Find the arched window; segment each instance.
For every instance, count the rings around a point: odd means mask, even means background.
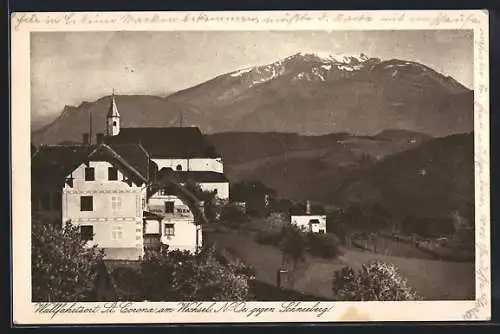
[[[116,126],[117,124],[117,122],[115,121],[113,121],[113,126]]]
[[[177,172],[178,171],[182,171],[182,167],[179,163],[176,167]]]

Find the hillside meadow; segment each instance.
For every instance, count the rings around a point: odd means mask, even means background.
[[[474,263],[463,263],[408,257],[401,257],[377,254],[352,248],[347,248],[343,256],[333,260],[320,259],[307,255],[305,262],[301,263],[296,270],[295,281],[293,289],[302,293],[321,297],[327,299],[332,298],[331,284],[333,272],[347,266],[358,267],[372,260],[379,260],[391,263],[398,267],[402,276],[406,278],[409,284],[426,300],[455,300],[474,299],[475,287],[475,274]],[[279,249],[272,246],[262,245],[254,241],[253,233],[246,230],[240,232],[230,229],[211,229],[205,233],[205,243],[215,243],[218,248],[223,248],[232,254],[255,268],[257,272],[256,279],[270,285],[276,285],[277,279],[277,272],[282,262],[282,255]]]

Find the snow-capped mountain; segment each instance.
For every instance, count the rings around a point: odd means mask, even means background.
[[[373,134],[386,129],[404,129],[427,133],[437,136],[460,132],[467,132],[473,130],[473,93],[454,79],[417,62],[397,59],[384,60],[364,54],[327,54],[316,52],[301,52],[267,64],[238,69],[164,98],[148,96],[117,96],[123,126],[168,126],[177,125],[181,112],[185,125],[195,125],[209,133],[232,131],[262,131],[295,132],[306,134],[320,134],[345,131],[357,134]],[[78,138],[87,128],[89,110],[93,110],[95,117],[94,129],[103,127],[109,96],[95,102],[85,103],[78,107],[66,107],[60,117],[52,124],[34,133],[34,140],[40,142],[51,142]]]
[[[266,65],[249,67],[230,73],[230,77],[246,81],[250,87],[260,84],[265,83],[283,76],[287,76],[292,82],[299,81],[332,81],[372,72],[380,74],[384,72],[394,78],[399,74],[404,74],[410,72],[414,72],[423,76],[442,76],[431,69],[421,64],[415,62],[395,60],[382,61],[381,59],[367,56],[363,53],[357,54],[331,54],[319,52],[299,52],[299,53]],[[452,78],[447,78],[449,85],[458,89],[464,88]],[[439,80],[442,78],[433,78]]]
[[[294,73],[292,80],[301,80],[314,81],[316,80],[325,81],[329,73],[336,72],[351,72],[360,70],[367,66],[371,66],[381,60],[374,58],[369,58],[363,54],[354,54],[350,55],[344,54],[331,55],[326,53],[312,52],[309,53],[301,52],[291,56],[266,65],[249,67],[228,74],[233,77],[251,76],[250,86],[267,82],[285,74]]]

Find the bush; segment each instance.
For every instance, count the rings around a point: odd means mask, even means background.
[[[335,300],[342,301],[402,301],[419,300],[421,299],[412,288],[409,287],[405,279],[399,273],[397,269],[394,265],[376,261],[362,265],[361,269],[357,271],[350,267],[345,267],[333,274],[332,288]]]
[[[293,225],[285,225],[281,231],[281,237],[279,245],[283,255],[285,263],[289,263],[291,262],[294,267],[297,263],[302,261],[305,259],[304,256],[307,249],[307,240],[306,235],[295,226]]]
[[[340,241],[337,236],[330,234],[321,234],[309,232],[305,233],[293,226],[285,225],[279,232],[265,231],[258,232],[255,237],[255,241],[261,244],[279,247],[287,253],[298,259],[302,258],[304,253],[307,252],[314,256],[330,259],[335,258],[343,254]]]
[[[340,245],[340,241],[335,235],[331,234],[326,234],[308,233],[308,251],[311,255],[323,258],[331,259],[340,256],[343,252]]]
[[[282,236],[280,232],[262,231],[261,231],[257,233],[255,237],[255,241],[261,244],[268,245],[279,246]]]
[[[124,266],[120,266],[113,270],[111,274],[115,284],[115,289],[118,295],[118,299],[124,301],[142,301],[143,297],[142,286],[137,283],[142,281],[140,274],[137,270]]]
[[[33,302],[48,301],[54,302],[85,301],[92,295],[96,279],[98,275],[98,265],[102,264],[103,252],[96,247],[85,248],[86,242],[80,238],[80,228],[68,222],[64,227],[58,226],[51,221],[35,216],[32,220],[32,298]]]
[[[222,208],[221,213],[219,219],[220,221],[230,223],[236,224],[240,224],[248,221],[248,217],[246,215],[240,208],[233,204],[228,204]]]
[[[230,263],[225,266],[217,260],[213,248],[207,248],[195,256],[188,252],[173,251],[161,254],[157,253],[152,254],[143,260],[141,267],[142,284],[144,288],[145,299],[153,301],[178,300],[188,301],[205,300],[221,301],[226,300],[245,300],[249,298],[248,277],[245,272],[248,268]]]

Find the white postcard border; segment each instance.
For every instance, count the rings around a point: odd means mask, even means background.
[[[12,165],[12,243],[13,279],[12,283],[13,317],[14,324],[21,324],[158,323],[269,322],[397,321],[438,321],[489,320],[491,316],[489,147],[489,40],[488,11],[466,11],[426,11],[272,12],[135,12],[51,13],[13,13],[11,17],[11,85],[12,107],[11,119]],[[317,312],[281,312],[287,302],[248,302],[223,309],[223,302],[214,304],[221,311],[203,312],[179,312],[179,303],[133,303],[128,306],[108,303],[79,303],[62,307],[95,307],[96,312],[80,313],[40,313],[31,301],[30,178],[30,31],[108,31],[125,30],[129,31],[196,30],[212,31],[219,30],[392,30],[450,29],[472,29],[474,33],[475,164],[476,228],[476,301],[368,302],[301,302],[299,307],[312,307],[329,309],[319,317]],[[142,308],[144,312],[123,312],[124,308]],[[162,308],[175,310],[161,312]],[[276,308],[272,312],[264,308]],[[207,308],[212,302],[205,302]]]

